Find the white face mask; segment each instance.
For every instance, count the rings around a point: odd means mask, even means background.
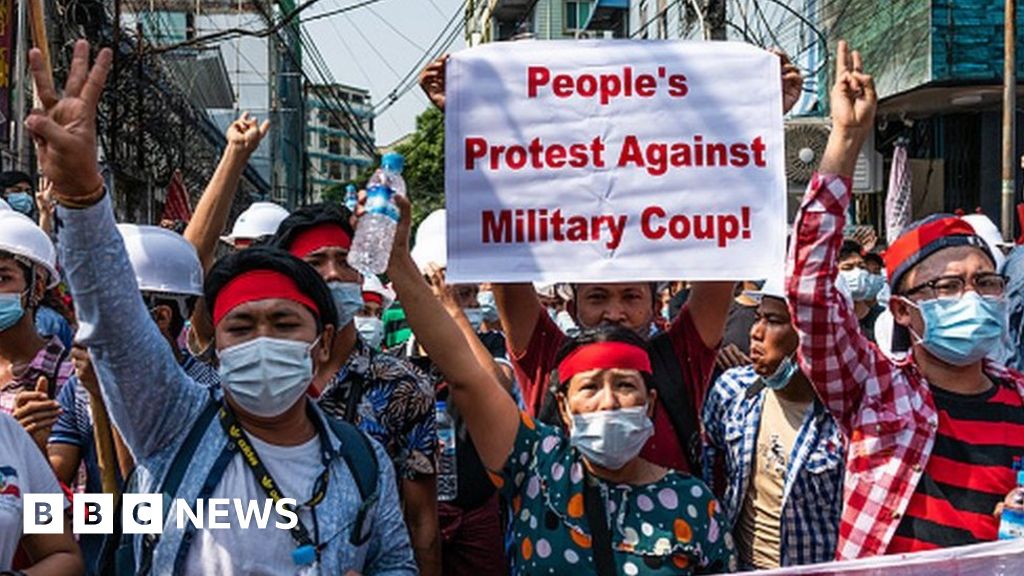
[[[381,319],[374,317],[356,317],[354,320],[356,328],[361,338],[370,348],[379,349],[384,336],[384,324]]]
[[[852,270],[846,270],[839,273],[846,285],[851,297],[855,301],[860,301],[868,299],[868,296],[871,289],[869,274],[866,269],[861,268],[857,268]]]
[[[245,411],[258,417],[275,417],[289,409],[302,397],[312,380],[313,368],[311,352],[319,339],[312,344],[302,341],[261,337],[219,351],[219,373],[222,384],[235,402]]]
[[[360,311],[364,305],[364,301],[362,295],[362,285],[355,283],[331,282],[327,284],[338,313],[338,323],[336,327],[339,331],[350,323],[353,319],[356,313]]]
[[[653,424],[647,414],[647,406],[617,409],[571,415],[573,423],[570,433],[570,443],[585,457],[592,463],[610,470],[619,470],[639,454],[646,442],[653,434]]]
[[[480,308],[463,308],[462,310],[467,319],[474,331],[479,332],[483,322],[483,310]]]

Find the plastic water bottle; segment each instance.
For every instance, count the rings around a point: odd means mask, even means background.
[[[346,193],[344,202],[347,209],[352,212],[355,212],[358,204],[358,198],[356,186],[353,184],[348,184],[346,187]]]
[[[450,501],[455,499],[457,495],[456,436],[456,429],[454,421],[447,411],[446,401],[436,401],[436,416],[438,444],[438,461],[437,494],[439,501]]]
[[[1024,537],[1024,470],[1017,472],[1017,487],[1009,494],[1004,502],[1004,506],[1001,517],[998,534],[999,539],[1012,539]]]
[[[378,275],[384,273],[388,264],[395,232],[400,215],[393,198],[394,194],[406,195],[405,182],[401,175],[404,165],[404,159],[400,154],[392,152],[382,156],[381,166],[370,179],[367,185],[366,213],[360,218],[348,258],[348,264],[365,275],[370,274]]]

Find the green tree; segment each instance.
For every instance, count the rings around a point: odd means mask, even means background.
[[[337,205],[344,204],[346,192],[344,184],[333,184],[332,185],[324,189],[320,201]]]
[[[413,221],[415,226],[433,211],[444,207],[445,201],[444,114],[439,110],[432,106],[416,118],[416,130],[408,140],[396,146],[395,151],[401,153],[405,158],[405,168],[403,174],[413,206]]]

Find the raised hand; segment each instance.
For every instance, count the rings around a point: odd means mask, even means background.
[[[859,52],[850,50],[846,42],[839,40],[836,59],[837,63],[835,83],[830,94],[831,113],[834,130],[839,130],[853,137],[858,137],[862,143],[874,126],[874,120],[877,103],[877,97],[872,76],[864,73],[862,59]]]
[[[41,450],[45,452],[48,440],[53,426],[57,421],[60,414],[60,404],[48,396],[48,381],[46,377],[39,377],[35,390],[27,390],[19,392],[15,398],[15,407],[12,415],[30,435]]]
[[[778,49],[772,49],[771,52],[779,56],[780,60],[783,101],[783,115],[792,110],[801,97],[803,90],[803,77],[798,69],[791,61],[786,53]]]
[[[41,169],[45,176],[52,181],[57,199],[78,199],[95,197],[102,192],[103,181],[97,171],[96,152],[96,109],[112,63],[112,52],[108,49],[101,50],[93,67],[89,66],[89,43],[80,39],[75,45],[71,66],[62,96],[58,95],[38,49],[32,49],[29,54],[30,67],[42,108],[34,109],[24,123],[35,141]]]
[[[445,110],[446,98],[446,65],[450,55],[446,54],[430,63],[419,75],[419,83],[421,88],[426,94],[433,104],[443,111]]]
[[[252,118],[248,112],[244,112],[239,118],[230,125],[226,134],[228,145],[248,156],[255,152],[262,140],[269,131],[270,125],[270,121],[266,120],[261,124],[256,120]]]

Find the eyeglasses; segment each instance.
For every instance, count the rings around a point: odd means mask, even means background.
[[[962,297],[966,289],[968,281],[962,276],[942,276],[908,289],[902,294],[909,296],[930,291],[927,296],[948,299],[958,299]],[[982,296],[1000,296],[1004,293],[1008,280],[1007,276],[995,273],[982,273],[972,276],[970,282],[976,292]]]

